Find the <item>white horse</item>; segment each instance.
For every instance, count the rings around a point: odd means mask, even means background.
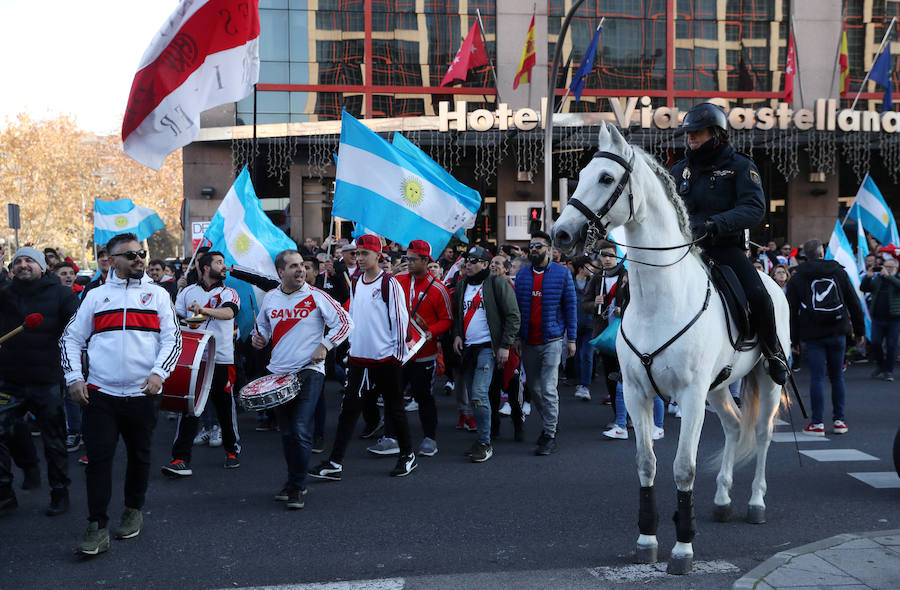
[[[625,401],[634,424],[640,492],[639,531],[635,559],[639,564],[657,561],[657,514],[653,484],[657,465],[651,438],[653,399],[658,394],[678,403],[682,417],[674,470],[678,501],[676,516],[676,541],[667,568],[673,575],[691,572],[693,557],[692,541],[696,530],[693,501],[697,451],[707,400],[720,418],[725,436],[715,498],[714,521],[727,521],[731,514],[731,490],[734,464],[756,455],[756,466],[747,515],[748,522],[765,523],[765,464],[782,390],[769,376],[759,346],[740,352],[733,347],[726,326],[730,320],[709,279],[709,272],[696,249],[689,246],[691,236],[686,208],[665,168],[642,150],[627,143],[614,126],[604,125],[598,136],[598,153],[580,173],[577,189],[553,227],[554,244],[566,252],[584,245],[590,218],[602,233],[622,225],[628,249],[630,299],[616,343],[623,381]],[[789,348],[789,313],[786,299],[776,283],[767,277],[763,280],[775,306],[777,331],[783,351]],[[742,410],[734,402],[727,385],[743,377]]]

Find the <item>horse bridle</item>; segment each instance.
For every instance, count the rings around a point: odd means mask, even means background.
[[[607,224],[601,220],[615,205],[629,183],[634,164],[635,154],[633,150],[630,159],[627,161],[619,155],[611,152],[603,151],[598,152],[592,157],[609,159],[619,164],[625,171],[612,194],[598,212],[594,212],[577,198],[570,198],[568,203],[574,206],[588,220],[587,236],[585,240],[585,249],[590,249],[596,241],[605,237]],[[633,197],[633,192],[629,191],[628,195],[629,207],[629,220],[634,216]]]

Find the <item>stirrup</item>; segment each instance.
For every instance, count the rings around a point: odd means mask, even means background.
[[[771,354],[771,353],[764,356],[767,363],[767,369],[770,376],[777,385],[782,386],[787,382],[788,376],[791,370],[782,354],[777,353]]]

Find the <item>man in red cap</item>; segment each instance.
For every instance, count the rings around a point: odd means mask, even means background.
[[[412,240],[407,251],[408,271],[395,275],[404,293],[411,321],[415,322],[425,333],[425,343],[412,359],[403,366],[404,388],[408,384],[419,409],[419,415],[424,435],[424,439],[418,450],[419,456],[434,456],[438,451],[436,443],[437,410],[432,390],[438,350],[437,338],[452,327],[451,303],[450,296],[442,282],[427,271],[428,264],[434,261],[429,243],[423,240]],[[385,415],[385,435],[374,445],[366,450],[377,455],[396,455],[400,452],[390,417]]]
[[[311,477],[325,480],[340,481],[342,477],[342,461],[363,406],[363,392],[368,389],[377,390],[383,397],[386,415],[390,417],[397,434],[400,454],[396,467],[389,474],[395,477],[406,476],[417,467],[411,444],[409,428],[404,409],[401,386],[402,362],[406,349],[406,337],[409,315],[402,289],[397,279],[379,268],[382,245],[378,236],[366,234],[357,239],[358,265],[362,273],[352,282],[349,312],[355,329],[350,336],[348,382],[343,397],[335,441],[329,459],[309,471]]]

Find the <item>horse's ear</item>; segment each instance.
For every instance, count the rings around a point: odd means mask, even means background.
[[[609,129],[610,139],[613,144],[621,148],[627,147],[627,142],[618,129],[615,125],[608,125]]]
[[[609,144],[612,140],[610,133],[610,128],[613,127],[604,121],[603,121],[598,133],[597,144],[598,148],[601,146],[605,146]]]

